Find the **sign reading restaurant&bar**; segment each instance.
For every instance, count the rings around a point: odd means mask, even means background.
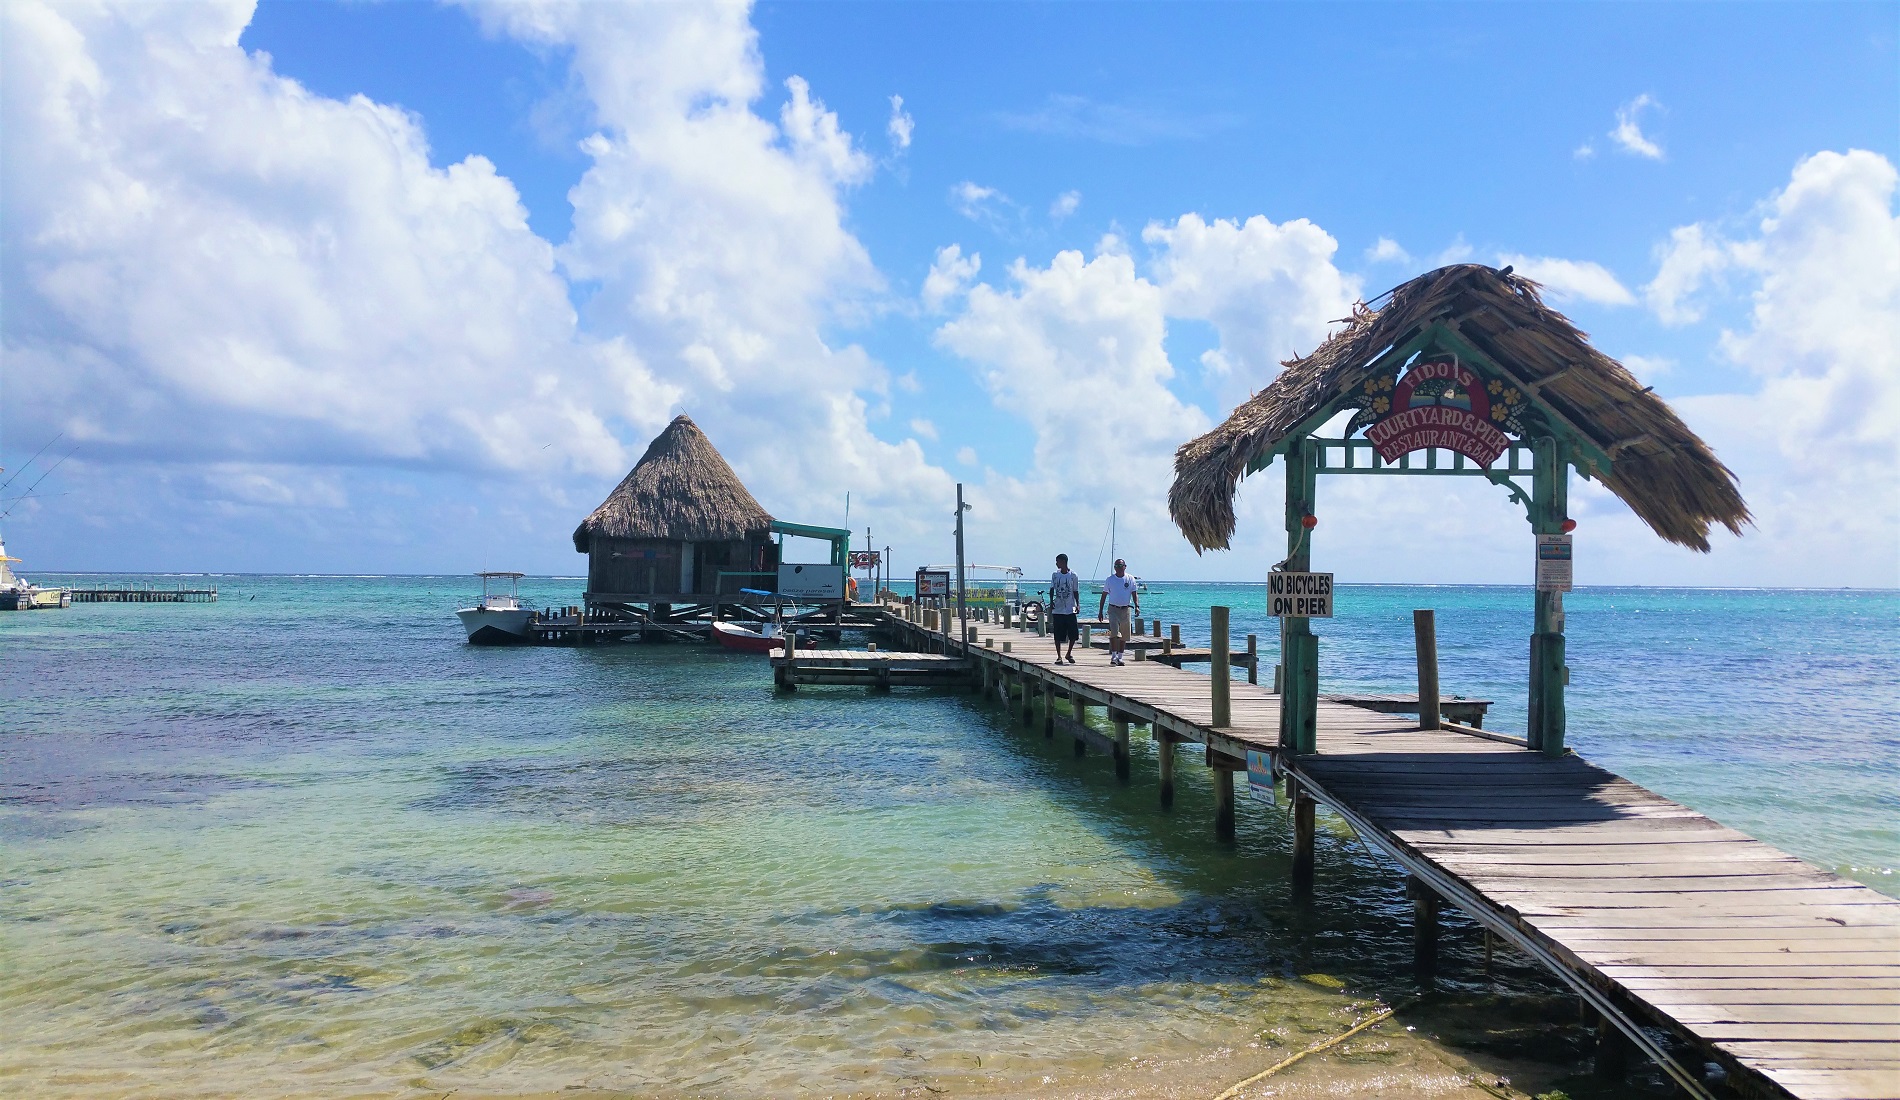
[[[1333,617],[1333,573],[1324,573],[1275,571],[1269,573],[1269,587],[1268,596],[1269,612],[1272,617],[1295,617],[1324,618]]]
[[[1462,454],[1483,466],[1490,466],[1510,444],[1509,438],[1491,422],[1503,416],[1492,416],[1492,405],[1483,379],[1453,359],[1416,362],[1393,388],[1388,412],[1364,431],[1382,460],[1393,463],[1410,451],[1437,447]],[[1446,391],[1443,396],[1414,395],[1424,383],[1439,383],[1431,390]]]

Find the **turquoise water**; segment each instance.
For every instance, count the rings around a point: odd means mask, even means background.
[[[1441,991],[1417,1000],[1401,879],[1336,823],[1324,823],[1311,905],[1286,889],[1288,831],[1280,807],[1243,805],[1238,844],[1214,844],[1204,768],[1185,767],[1174,813],[1155,807],[1153,747],[1139,741],[1132,787],[966,695],[819,689],[776,698],[760,660],[685,645],[485,650],[464,645],[451,611],[470,597],[467,579],[220,577],[217,605],[96,605],[0,617],[0,953],[9,1040],[0,1051],[0,1090],[33,1096],[575,1095],[1210,1095],[1386,1003],[1399,1019],[1273,1079],[1276,1096],[1482,1096],[1471,1077],[1569,1089],[1588,1045],[1571,999],[1531,965],[1503,954],[1486,974],[1476,930],[1453,920]],[[1597,590],[1570,597],[1572,742],[1594,759],[1800,854],[1892,892],[1900,838],[1900,601],[1894,594]],[[1520,728],[1528,593],[1505,588],[1342,589],[1339,619],[1319,627],[1328,688],[1404,690],[1411,675],[1410,608],[1437,607],[1446,690],[1498,700],[1489,725]],[[1223,602],[1271,648],[1259,587],[1157,584],[1147,606],[1198,639],[1209,603]],[[524,582],[533,604],[576,603],[577,580]]]

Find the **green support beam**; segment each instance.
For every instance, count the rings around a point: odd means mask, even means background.
[[[1315,753],[1318,687],[1317,638],[1311,631],[1307,617],[1283,617],[1281,661],[1284,668],[1281,702],[1281,745],[1298,754]],[[1287,452],[1285,507],[1288,552],[1284,569],[1300,573],[1310,570],[1312,530],[1303,524],[1304,517],[1315,513],[1318,445],[1309,438],[1302,438]]]
[[[1527,737],[1530,747],[1553,757],[1564,754],[1566,679],[1563,597],[1562,591],[1535,591],[1534,631],[1531,639]],[[1533,440],[1533,463],[1531,519],[1534,535],[1562,534],[1567,512],[1569,463],[1564,443],[1551,437]]]

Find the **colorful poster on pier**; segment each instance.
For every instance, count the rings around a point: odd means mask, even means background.
[[[1535,590],[1564,592],[1572,590],[1572,577],[1573,549],[1572,536],[1565,534],[1539,534],[1538,539]]]
[[[1249,796],[1255,799],[1270,803],[1276,800],[1275,780],[1271,753],[1248,749],[1246,755]]]
[[[1510,416],[1508,405],[1518,401],[1517,390],[1488,385],[1478,375],[1453,359],[1437,359],[1414,363],[1392,387],[1391,398],[1375,397],[1372,408],[1382,415],[1365,430],[1365,436],[1385,462],[1394,462],[1411,451],[1439,447],[1466,456],[1481,466],[1489,466],[1509,447],[1510,439],[1493,422],[1505,422]],[[1507,403],[1494,408],[1490,396],[1494,388]]]

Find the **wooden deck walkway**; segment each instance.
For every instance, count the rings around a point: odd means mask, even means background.
[[[1728,1093],[1828,1100],[1900,1099],[1900,902],[1824,871],[1571,755],[1555,760],[1516,746],[1453,731],[1420,731],[1415,721],[1328,701],[1320,702],[1316,755],[1279,756],[1279,700],[1271,691],[1236,680],[1231,686],[1231,725],[1213,730],[1208,675],[1149,660],[1112,667],[1103,651],[1075,647],[1077,664],[1056,664],[1049,639],[991,623],[971,623],[995,647],[972,646],[973,674],[1026,717],[1039,693],[1046,730],[1065,729],[1078,741],[1117,751],[1118,774],[1127,777],[1126,722],[1146,722],[1160,741],[1205,744],[1209,764],[1226,773],[1215,786],[1231,836],[1232,778],[1249,750],[1274,752],[1310,831],[1311,799],[1327,806],[1406,868],[1416,881],[1421,953],[1431,945],[1441,898],[1547,966],[1601,1014],[1610,1050],[1618,1033],[1664,1068],[1691,1096],[1716,1096],[1697,1067],[1680,1065],[1643,1027],[1661,1028],[1724,1068]],[[1106,709],[1114,735],[1056,714],[1056,695]],[[944,637],[890,615],[891,630],[918,648],[940,648]],[[1173,753],[1163,756],[1163,802],[1171,801]]]

